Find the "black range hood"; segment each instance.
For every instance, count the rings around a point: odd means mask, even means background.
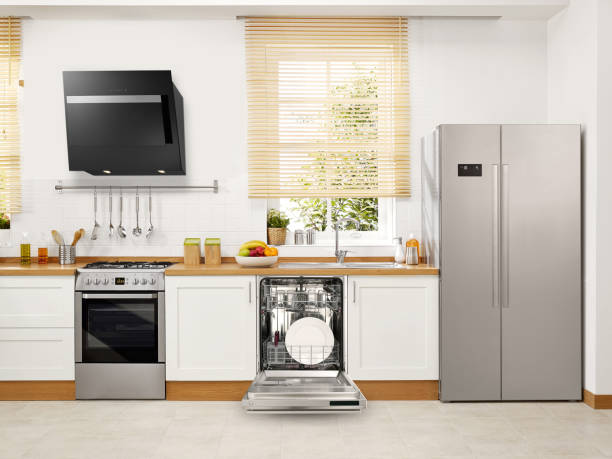
[[[84,171],[94,175],[185,175],[183,98],[172,82],[171,71],[63,71],[69,170],[74,171]]]

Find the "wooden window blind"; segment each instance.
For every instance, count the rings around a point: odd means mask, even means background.
[[[407,19],[399,17],[345,18],[310,18],[250,17],[245,19],[248,107],[249,197],[410,197],[410,154],[408,57]]]
[[[12,17],[0,17],[0,213],[12,213],[21,211],[20,147],[20,134],[18,104],[18,93],[21,57],[21,19]]]

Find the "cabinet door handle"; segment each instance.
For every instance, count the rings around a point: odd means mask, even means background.
[[[356,281],[353,281],[353,303],[357,302],[356,301]]]
[[[251,305],[252,301],[252,283],[253,282],[249,281],[249,302]]]

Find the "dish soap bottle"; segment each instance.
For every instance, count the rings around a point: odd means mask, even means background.
[[[396,237],[392,239],[395,247],[394,258],[395,262],[399,264],[404,262],[405,252],[402,243],[402,238],[400,237]]]
[[[406,247],[416,247],[417,249],[417,256],[420,262],[420,246],[418,240],[415,238],[413,233],[409,234],[409,238],[406,243]]]

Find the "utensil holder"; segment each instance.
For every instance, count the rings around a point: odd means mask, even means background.
[[[76,246],[68,245],[59,245],[59,253],[58,257],[59,261],[59,264],[63,265],[76,264]]]

